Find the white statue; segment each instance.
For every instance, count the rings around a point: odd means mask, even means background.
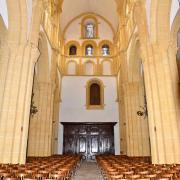
[[[94,25],[92,24],[87,24],[86,27],[86,38],[93,38],[94,36]]]
[[[86,55],[88,56],[92,56],[93,54],[93,47],[91,46],[87,46],[86,49]]]

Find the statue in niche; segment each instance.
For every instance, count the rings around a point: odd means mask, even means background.
[[[102,52],[103,56],[108,56],[110,52],[109,51],[109,46],[107,45],[103,45],[102,48]]]
[[[94,36],[94,25],[92,24],[87,24],[86,27],[86,38],[93,38]]]
[[[87,45],[86,48],[86,55],[88,56],[92,56],[93,54],[93,46],[91,45]]]

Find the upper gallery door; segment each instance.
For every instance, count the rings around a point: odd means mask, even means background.
[[[64,127],[64,140],[63,151],[64,153],[79,154],[83,155],[83,159],[91,160],[95,159],[95,155],[107,153],[114,154],[114,123],[94,124],[93,123],[89,124],[65,123],[63,123]]]

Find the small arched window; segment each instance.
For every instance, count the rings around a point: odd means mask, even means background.
[[[77,53],[77,47],[75,45],[71,45],[73,46],[70,46],[69,51],[69,55],[76,55]]]
[[[96,83],[92,83],[94,84],[91,84],[90,89],[90,105],[100,105],[101,104],[100,101],[101,103],[100,90],[100,85]]]
[[[92,45],[87,45],[85,49],[85,52],[86,56],[93,56],[94,50]]]
[[[180,28],[177,34],[177,57],[176,55],[178,69],[179,75],[180,78]]]
[[[87,109],[103,109],[104,107],[104,87],[103,83],[100,80],[96,79],[92,79],[94,80],[90,80],[87,84],[86,89],[86,103]]]
[[[108,56],[110,54],[109,45],[103,45],[102,48],[102,55],[104,56]]]

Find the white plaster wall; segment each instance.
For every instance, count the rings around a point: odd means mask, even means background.
[[[88,75],[93,75],[94,73],[94,66],[92,62],[86,62],[85,65],[85,74]]]
[[[4,22],[7,28],[8,28],[8,12],[7,7],[6,0],[0,0],[0,15],[1,15]]]
[[[178,0],[172,0],[171,10],[170,15],[170,29],[171,29],[174,19],[179,9],[179,4]]]
[[[118,104],[116,101],[117,98],[116,77],[102,77],[82,76],[64,76],[62,80],[62,92],[61,97],[62,99],[60,111],[60,122],[119,122],[118,111]],[[86,84],[91,78],[96,78],[101,80],[103,83],[105,87],[104,92],[104,100],[105,106],[104,110],[87,110],[86,107]],[[117,123],[114,133],[115,133],[114,138],[115,136],[115,153],[118,154],[120,153],[119,141],[120,137],[119,136],[119,124]],[[59,146],[58,144],[59,149],[58,152],[62,154],[62,130],[63,130],[61,125],[59,125],[59,140],[58,138]]]

